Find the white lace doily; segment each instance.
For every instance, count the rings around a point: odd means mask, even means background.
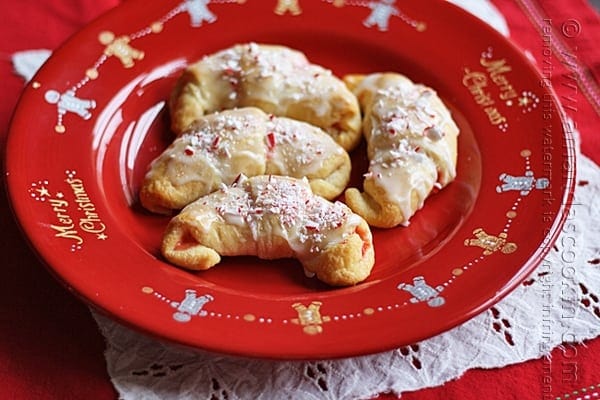
[[[346,399],[371,398],[382,392],[400,393],[438,385],[461,376],[465,371],[475,368],[494,368],[542,357],[564,341],[577,343],[600,335],[600,251],[593,239],[600,237],[600,207],[592,207],[593,199],[600,195],[600,168],[584,156],[578,156],[578,183],[572,208],[561,235],[548,255],[533,274],[510,295],[492,308],[453,330],[416,344],[385,353],[339,360],[308,362],[283,362],[248,359],[188,351],[152,339],[130,330],[105,317],[93,313],[107,341],[106,357],[110,378],[123,399],[278,399],[291,398],[314,399]]]

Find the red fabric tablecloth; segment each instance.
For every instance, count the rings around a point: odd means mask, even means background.
[[[28,247],[11,215],[3,183],[0,198],[0,225],[1,229],[0,252],[0,399],[113,399],[117,397],[105,369],[103,340],[86,306],[56,282]],[[493,0],[497,7],[507,16],[512,36],[516,43],[529,51],[534,58],[542,59],[542,24],[551,23],[554,28],[553,42],[555,58],[553,76],[553,84],[575,126],[581,132],[583,153],[600,163],[600,109],[598,83],[600,79],[600,19],[584,0]],[[551,360],[536,360],[500,369],[470,371],[461,378],[438,388],[424,390],[403,395],[404,399],[575,399],[600,398],[600,369],[596,366],[600,356],[600,338],[576,347],[568,345],[553,352]],[[10,57],[15,51],[39,48],[55,48],[78,29],[104,11],[118,4],[119,0],[4,0],[0,5],[0,154],[4,153],[9,120],[23,85],[22,80],[13,74]],[[383,394],[381,398],[394,398]]]

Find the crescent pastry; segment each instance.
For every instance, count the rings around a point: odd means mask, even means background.
[[[347,84],[358,98],[363,112],[363,132],[367,141],[367,151],[370,162],[368,171],[364,176],[363,193],[353,187],[345,191],[346,202],[352,210],[365,218],[370,225],[385,228],[408,224],[412,215],[421,208],[434,187],[442,188],[456,177],[457,142],[458,128],[452,119],[450,113],[434,90],[421,84],[415,84],[404,76],[392,73],[378,73],[366,76],[352,75],[345,78]]]
[[[179,134],[186,130],[192,122],[204,114],[230,108],[252,106],[258,107],[269,113],[308,122],[325,130],[338,143],[347,150],[354,148],[360,140],[360,111],[356,99],[340,79],[336,77],[328,70],[309,62],[303,53],[283,46],[269,45],[260,45],[252,43],[237,45],[207,56],[187,68],[179,79],[172,93],[169,105],[171,116],[172,129]]]
[[[191,128],[175,140],[151,165],[142,183],[140,197],[141,204],[150,211],[169,214],[173,210],[180,209],[200,197],[216,190],[223,184],[230,184],[241,174],[252,176],[265,174],[284,175],[300,178],[306,177],[314,192],[331,200],[342,193],[350,178],[351,162],[348,153],[322,130],[307,123],[267,114],[257,108],[248,107],[209,114],[196,121]]]
[[[297,258],[308,273],[316,274],[317,278],[328,284],[336,286],[353,285],[367,278],[374,264],[374,255],[371,232],[367,223],[341,202],[334,203],[313,194],[306,180],[287,177],[263,175],[249,178],[243,177],[231,186],[224,186],[219,190],[201,198],[189,205],[169,222],[162,244],[162,253],[167,260],[176,265],[193,270],[207,270],[219,262],[222,256],[253,255],[262,259]]]

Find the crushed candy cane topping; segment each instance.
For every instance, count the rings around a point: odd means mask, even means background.
[[[233,140],[243,134],[243,131],[256,124],[256,120],[247,115],[226,112],[222,113],[215,113],[213,118],[205,119],[203,124],[183,134],[182,137],[187,144],[184,149],[185,155],[192,155],[197,152],[208,153],[214,153],[220,155],[229,156],[231,149],[229,148]]]
[[[422,207],[424,201],[434,187],[442,187],[454,179],[456,172],[455,154],[450,143],[458,131],[451,117],[450,113],[434,90],[423,85],[414,83],[404,77],[384,76],[380,74],[373,74],[364,78],[354,93],[368,93],[369,111],[365,117],[365,122],[369,128],[367,143],[370,162],[368,172],[363,175],[364,179],[378,188],[381,197],[388,203],[399,209],[404,219],[401,224],[406,225],[414,211]]]
[[[327,134],[319,128],[303,122],[267,114],[256,108],[239,108],[210,114],[198,120],[194,126],[180,136],[157,158],[153,161],[147,175],[148,179],[162,179],[164,172],[174,185],[181,186],[191,182],[207,180],[207,176],[230,184],[239,173],[247,171],[265,171],[297,177],[314,177],[323,167],[324,160],[345,155],[345,151]]]
[[[214,75],[218,76],[229,84],[229,92],[226,96],[236,105],[242,105],[244,99],[249,96],[254,99],[259,99],[270,104],[281,112],[291,104],[310,98],[313,110],[320,116],[326,116],[334,105],[327,100],[328,94],[334,94],[341,90],[347,90],[344,84],[333,75],[332,71],[310,62],[302,52],[280,46],[259,45],[255,43],[237,45],[219,52],[205,56],[200,62],[202,69],[206,68]],[[277,102],[273,103],[274,93],[277,93]],[[239,99],[242,103],[236,103]]]
[[[306,180],[299,180],[275,176],[248,178],[243,177],[235,184],[231,186],[222,186],[221,192],[227,194],[224,202],[215,206],[216,212],[224,219],[234,223],[242,220],[251,227],[258,230],[261,222],[275,217],[280,225],[282,235],[286,235],[293,248],[303,248],[309,252],[318,252],[334,241],[339,242],[351,234],[358,223],[357,218],[346,205],[340,202],[333,203],[313,194]]]
[[[434,109],[431,102],[432,97],[434,94],[433,90],[422,85],[413,85],[400,84],[390,87],[378,90],[376,95],[377,100],[373,109],[373,113],[381,116],[382,125],[378,131],[373,133],[386,133],[392,135],[409,133],[427,136],[430,140],[435,141],[439,140],[443,137],[444,133],[441,125],[445,122],[443,116],[439,115]],[[394,106],[390,108],[390,100],[393,100]]]

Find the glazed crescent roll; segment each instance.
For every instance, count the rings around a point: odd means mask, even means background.
[[[319,127],[332,136],[335,141],[347,150],[353,149],[360,140],[360,110],[356,99],[340,79],[334,76],[331,71],[309,62],[303,53],[283,46],[269,45],[260,45],[252,43],[236,45],[207,56],[185,69],[172,92],[169,104],[172,130],[178,134],[184,132],[199,116],[224,109],[252,106],[258,107],[268,113],[304,121]]]
[[[408,224],[412,215],[421,208],[434,187],[440,189],[456,177],[457,139],[459,131],[448,110],[434,90],[421,84],[416,84],[400,74],[390,73],[377,73],[365,76],[353,74],[344,78],[348,86],[358,98],[363,112],[363,133],[367,141],[367,150],[370,163],[368,171],[364,176],[363,193],[355,188],[348,188],[345,193],[346,204],[355,212],[365,218],[370,225],[385,228]]]
[[[207,115],[197,120],[189,130],[175,140],[151,165],[142,183],[140,194],[141,204],[150,211],[169,214],[173,210],[180,209],[200,197],[215,191],[223,184],[231,184],[241,174],[252,176],[267,174],[282,175],[300,178],[306,177],[313,191],[326,198],[333,199],[342,193],[350,179],[351,163],[348,153],[322,130],[309,124],[291,119],[269,115],[257,108],[247,107]]]
[[[253,255],[262,259],[297,258],[308,273],[314,274],[323,282],[336,286],[353,285],[367,278],[374,264],[374,255],[371,232],[367,223],[341,202],[333,203],[312,193],[306,180],[287,177],[263,175],[249,178],[244,177],[232,186],[225,186],[189,205],[170,221],[162,242],[162,254],[171,263],[191,270],[206,270],[220,262],[222,256]]]

